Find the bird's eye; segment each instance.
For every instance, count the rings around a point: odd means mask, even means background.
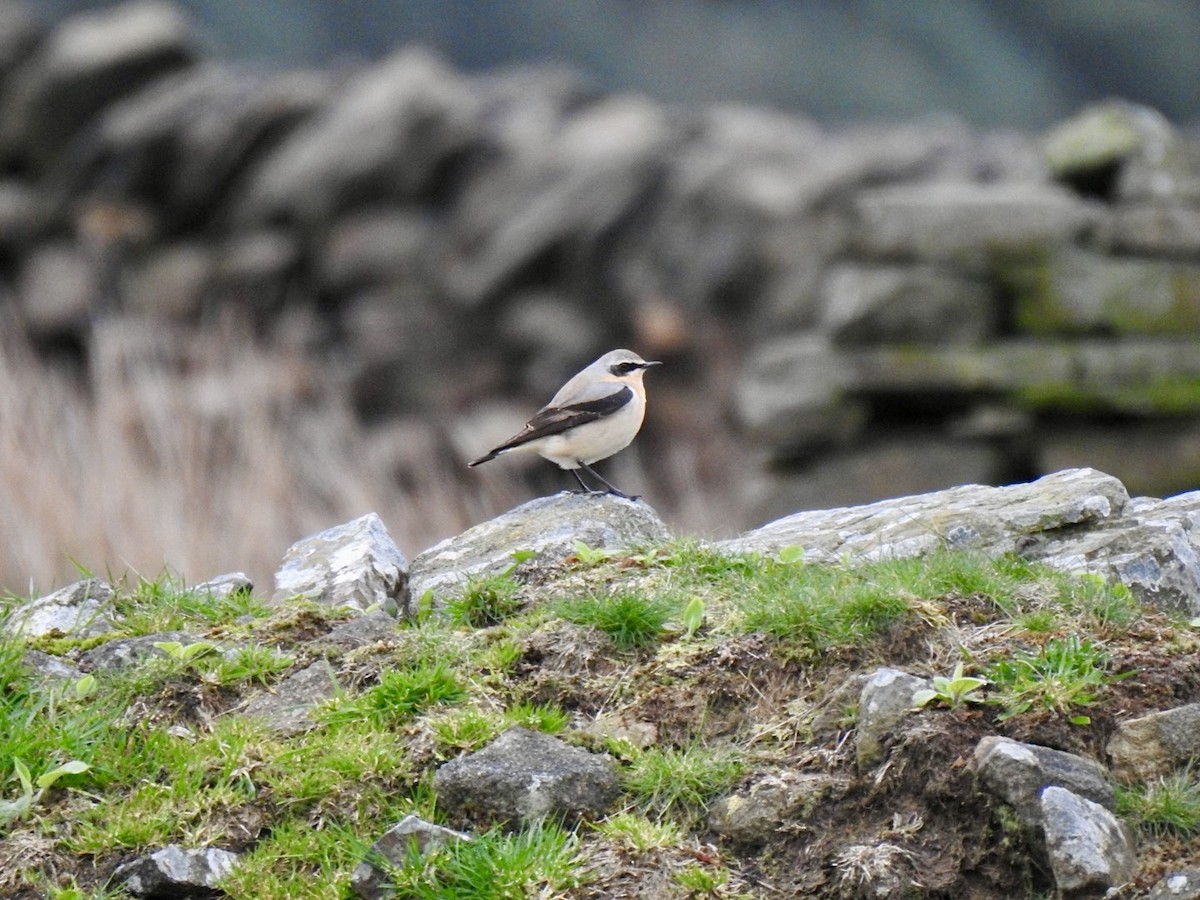
[[[617,375],[627,375],[641,368],[637,363],[629,362],[623,362],[612,367],[613,373]]]

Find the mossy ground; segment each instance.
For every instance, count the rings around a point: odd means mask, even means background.
[[[270,607],[251,598],[213,604],[170,587],[167,580],[122,587],[119,600],[129,635],[177,627],[210,642],[250,647],[236,666],[218,652],[155,659],[120,674],[99,673],[86,697],[37,685],[21,667],[18,643],[0,642],[0,777],[8,778],[18,756],[37,774],[74,758],[90,769],[60,778],[24,815],[0,826],[0,894],[16,898],[120,897],[105,881],[118,862],[167,843],[222,846],[245,854],[225,890],[240,898],[347,897],[349,874],[372,841],[408,812],[458,828],[436,804],[430,781],[439,763],[484,746],[513,723],[544,730],[618,761],[624,788],[620,806],[605,819],[568,829],[496,831],[474,857],[434,857],[397,874],[409,896],[718,897],[855,896],[889,883],[906,896],[994,898],[1037,895],[1053,889],[1046,863],[1003,807],[976,789],[969,761],[980,737],[996,733],[1104,759],[1104,747],[1120,719],[1200,699],[1200,632],[1186,622],[1138,609],[1126,592],[1089,579],[1068,578],[1013,557],[994,561],[953,553],[854,568],[805,564],[794,551],[769,560],[684,544],[617,557],[585,548],[559,568],[515,566],[506,584],[475,583],[445,616],[430,613],[387,638],[349,651],[319,639],[348,615],[301,604]],[[992,682],[974,702],[952,710],[934,701],[908,718],[883,767],[859,773],[852,740],[861,674],[883,664],[926,675],[950,673],[956,663]],[[706,811],[717,798],[779,772],[826,773],[844,785],[838,796],[745,846],[711,832]],[[343,691],[315,713],[312,730],[282,737],[238,714],[248,697],[320,658],[327,660]],[[1129,794],[1124,807],[1143,825],[1138,886],[1145,889],[1169,864],[1197,860],[1185,784],[1164,825],[1161,797]],[[1014,660],[1043,660],[1050,646],[1060,664],[1051,677],[1032,666],[1038,684],[1055,683],[1051,694],[1010,671]],[[77,652],[69,639],[39,643],[69,658]],[[13,777],[0,785],[0,799],[11,800],[21,788]]]

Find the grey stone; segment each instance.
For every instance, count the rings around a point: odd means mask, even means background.
[[[406,610],[408,601],[408,564],[403,554],[395,544],[378,515],[370,513],[355,520],[308,537],[292,545],[275,575],[275,600],[280,601],[300,596],[325,605],[350,608],[364,613],[377,606],[390,613]]]
[[[1137,869],[1137,860],[1132,836],[1125,826],[1106,808],[1063,787],[1050,786],[1043,791],[1041,797],[1042,820],[1047,850],[1056,884],[1061,895],[1066,898],[1097,895],[1131,881]]]
[[[1111,759],[1114,776],[1126,782],[1146,781],[1167,774],[1191,760],[1200,757],[1200,704],[1195,703],[1152,713],[1122,722],[1105,748]]]
[[[112,599],[114,595],[113,587],[98,579],[90,578],[75,583],[43,597],[12,608],[3,629],[9,634],[32,638],[54,633],[79,637],[91,637],[114,630]]]
[[[40,246],[26,257],[18,282],[18,292],[26,325],[32,335],[46,337],[59,336],[80,331],[86,323],[99,294],[92,265],[79,247],[63,242],[55,242]]]
[[[1144,108],[1120,101],[1091,105],[1053,128],[1043,137],[1043,150],[1053,175],[1065,179],[1077,179],[1083,176],[1103,175],[1138,152],[1145,139],[1146,118],[1142,113]]]
[[[87,672],[119,670],[136,665],[142,661],[155,655],[166,656],[165,652],[155,647],[155,643],[166,643],[175,642],[187,646],[200,640],[197,636],[178,631],[169,631],[128,638],[116,638],[85,651],[80,657],[79,664]]]
[[[1018,262],[1004,268],[1003,277],[1014,297],[1017,322],[1022,330],[1031,334],[1094,333],[1100,331],[1117,335],[1162,334],[1189,336],[1200,330],[1200,264],[1169,260],[1109,255],[1077,248],[1059,248],[1047,257]]]
[[[479,99],[464,79],[425,49],[404,49],[359,73],[319,112],[313,115],[262,160],[236,208],[235,217],[245,223],[261,223],[289,217],[308,224],[324,221],[357,199],[376,202],[385,197],[410,199],[424,191],[447,159],[466,148],[477,136]]]
[[[973,279],[933,266],[868,266],[842,263],[827,272],[822,290],[822,313],[818,328],[832,337],[835,343],[847,345],[889,342],[924,344],[975,344],[994,335],[999,319],[999,302],[994,289],[981,279]]]
[[[218,887],[220,880],[232,873],[238,862],[238,854],[217,848],[188,849],[172,845],[122,864],[114,872],[111,880],[136,897],[159,898],[215,898],[225,895]]]
[[[384,900],[395,896],[395,891],[389,881],[388,867],[400,867],[410,860],[413,849],[421,856],[433,849],[459,841],[472,839],[470,835],[427,822],[416,815],[408,815],[389,830],[373,844],[365,859],[357,865],[351,875],[350,882],[351,890],[364,900]]]
[[[7,124],[32,159],[41,164],[54,157],[68,144],[69,138],[106,105],[137,90],[156,78],[190,63],[195,55],[187,24],[175,5],[155,0],[135,0],[71,17],[54,30],[25,67],[15,76]]]
[[[533,551],[537,556],[532,562],[538,566],[553,566],[574,553],[577,540],[594,549],[617,551],[657,545],[669,539],[669,531],[651,507],[642,502],[606,495],[592,495],[565,492],[531,501],[442,542],[418,555],[413,561],[410,578],[410,590],[414,603],[431,590],[436,605],[459,592],[470,578],[498,574],[513,565],[513,551]]]
[[[59,657],[36,650],[26,649],[22,657],[22,664],[28,670],[39,680],[45,682],[53,682],[74,681],[82,677],[85,673],[73,664]]]
[[[861,690],[856,727],[856,759],[860,770],[867,770],[882,761],[900,723],[914,710],[914,694],[931,686],[929,680],[887,667],[878,669],[868,677]]]
[[[890,260],[907,259],[949,262],[980,269],[999,254],[1028,254],[1076,239],[1099,218],[1097,212],[1079,197],[1055,185],[1014,182],[989,184],[948,182],[862,190],[853,204],[856,218],[854,245],[865,257]]]
[[[1200,205],[1194,202],[1186,203],[1166,198],[1161,200],[1119,205],[1099,230],[1098,243],[1117,252],[1173,257],[1200,257]]]
[[[1013,551],[1017,538],[1077,525],[1093,526],[1119,515],[1129,498],[1119,480],[1091,469],[1075,469],[1049,475],[1032,482],[998,487],[967,485],[917,496],[883,501],[857,507],[799,512],[717,545],[727,550],[775,552],[786,546],[802,546],[808,559],[821,561],[862,560],[919,555],[945,547],[1000,553]]]
[[[1115,791],[1105,768],[1098,762],[1066,752],[992,735],[982,738],[975,749],[973,765],[978,778],[991,792],[1012,807],[1018,819],[1027,826],[1036,827],[1042,824],[1043,811],[1041,799],[1045,788],[1049,786],[1064,788],[1109,810],[1115,807]]]
[[[389,614],[377,611],[353,618],[336,626],[324,636],[316,639],[309,644],[310,648],[317,650],[333,648],[344,653],[362,646],[394,640],[397,636],[399,626],[397,620]]]
[[[281,736],[289,736],[301,733],[312,727],[311,713],[315,707],[334,697],[340,689],[331,667],[327,661],[320,660],[288,676],[269,690],[263,691],[251,698],[241,710],[243,715],[260,720],[271,730]]]
[[[406,210],[389,209],[349,213],[334,221],[318,253],[317,267],[323,283],[331,290],[340,294],[384,283],[398,283],[429,278],[430,252],[437,240],[433,222],[429,217]]]
[[[1150,890],[1146,896],[1146,900],[1200,900],[1200,869],[1192,868],[1169,873],[1161,878]]]
[[[253,591],[253,582],[243,572],[235,572],[219,576],[193,586],[190,591],[199,595],[207,595],[217,598],[227,598],[236,594],[249,593]]]
[[[757,845],[774,838],[782,826],[806,820],[822,804],[839,799],[848,790],[848,782],[827,773],[815,772],[784,771],[758,777],[735,793],[716,801],[709,813],[709,825],[716,832],[740,844]]]
[[[616,799],[620,791],[615,765],[612,760],[569,745],[556,738],[517,727],[510,729],[484,749],[452,761],[439,768],[434,778],[434,789],[440,808],[457,818],[484,823],[531,821],[551,816],[574,820],[602,815]]]

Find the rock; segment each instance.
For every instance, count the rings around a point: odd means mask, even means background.
[[[73,682],[84,676],[84,672],[72,664],[56,656],[32,649],[26,649],[22,657],[22,665],[37,679],[45,683],[62,682],[66,681]]]
[[[1098,219],[1098,213],[1076,195],[1050,184],[1011,182],[990,184],[949,182],[876,188],[858,193],[854,205],[855,221],[853,241],[858,252],[869,259],[950,262],[980,271],[999,254],[1026,254],[1043,250],[1074,240]]]
[[[313,724],[310,714],[315,707],[334,697],[341,689],[327,660],[320,660],[288,676],[270,690],[261,692],[250,699],[240,712],[247,717],[262,720],[269,729],[280,736],[287,737],[308,730]]]
[[[1142,782],[1167,774],[1191,760],[1200,757],[1200,704],[1194,703],[1127,720],[1121,723],[1105,748],[1111,759],[1114,776],[1125,782]]]
[[[842,264],[831,268],[826,275],[822,291],[822,313],[817,327],[840,345],[883,343],[940,344],[977,344],[995,334],[1000,314],[999,297],[985,280],[968,278],[951,271],[932,266],[869,266]]]
[[[76,334],[82,331],[99,297],[99,290],[92,264],[78,247],[62,242],[41,245],[28,256],[20,274],[18,289],[23,315],[30,334],[43,338]]]
[[[430,249],[436,242],[434,223],[430,217],[399,209],[347,213],[332,224],[318,253],[317,265],[322,283],[338,296],[380,284],[402,284],[418,273],[427,278],[423,271],[430,263]]]
[[[944,489],[954,485],[1000,481],[1008,466],[1003,446],[995,442],[929,434],[920,436],[909,433],[891,433],[875,428],[876,439],[842,449],[839,453],[821,455],[794,465],[786,465],[786,457],[780,457],[780,465],[747,481],[747,504],[755,521],[771,521],[797,510],[861,504],[883,497]]]
[[[1100,230],[1097,243],[1116,252],[1168,257],[1200,257],[1200,203],[1192,202],[1185,203],[1170,198],[1153,201],[1121,204],[1116,208]]]
[[[1115,808],[1115,792],[1106,769],[1098,762],[1073,754],[993,735],[981,739],[976,747],[973,764],[978,778],[991,792],[1012,807],[1018,819],[1027,826],[1036,827],[1042,824],[1042,794],[1047,785],[1064,788],[1109,810]]]
[[[415,815],[408,815],[390,829],[372,845],[366,859],[358,864],[351,875],[350,886],[355,895],[366,900],[385,900],[394,896],[394,890],[390,884],[388,867],[400,867],[411,859],[413,851],[423,856],[431,850],[454,842],[472,839],[470,835],[432,824]]]
[[[931,686],[930,680],[887,667],[878,669],[868,677],[861,690],[856,727],[856,757],[859,769],[864,771],[881,762],[900,722],[914,710],[914,694]]]
[[[716,832],[738,843],[750,845],[761,844],[775,837],[781,827],[806,820],[820,804],[839,799],[848,790],[848,783],[827,773],[785,771],[759,777],[736,793],[718,800],[709,813],[709,825]]]
[[[1161,334],[1188,336],[1200,331],[1200,264],[1157,259],[1116,256],[1075,248],[1059,248],[1047,257],[1031,259],[1004,267],[1004,279],[1014,297],[1016,321],[1021,330],[1029,334],[1098,333],[1118,335]]]
[[[178,631],[169,631],[129,638],[115,638],[84,652],[80,657],[79,662],[82,669],[88,672],[120,670],[131,667],[155,655],[167,656],[165,652],[155,647],[155,643],[177,642],[186,647],[200,640],[197,636]]]
[[[166,228],[173,233],[202,222],[232,202],[231,189],[265,153],[327,100],[334,81],[329,74],[315,71],[257,72],[206,64],[164,77],[142,92],[120,101],[104,112],[74,168],[55,173],[59,195],[71,197],[98,192],[152,198]]]
[[[225,599],[237,594],[250,594],[253,590],[253,583],[243,572],[234,572],[217,577],[193,586],[189,591],[198,595],[207,595],[213,598]]]
[[[105,106],[162,76],[189,64],[196,56],[185,20],[174,5],[156,0],[135,0],[69,18],[53,31],[28,64],[16,74],[7,113],[7,127],[33,163],[41,167],[66,147],[72,137]]]
[[[508,730],[484,749],[452,761],[439,768],[434,778],[434,789],[440,809],[457,818],[479,823],[528,822],[551,816],[571,821],[601,816],[620,794],[615,765],[611,760],[571,746],[551,736],[517,727]]]
[[[1109,810],[1062,787],[1049,786],[1041,794],[1042,821],[1047,849],[1056,885],[1062,897],[1070,898],[1099,896],[1109,889],[1131,881],[1138,867],[1132,835]]]
[[[1071,184],[1090,184],[1102,180],[1113,181],[1121,164],[1138,152],[1145,141],[1149,110],[1121,101],[1111,101],[1090,106],[1050,130],[1043,138],[1043,150],[1051,171],[1058,178]]]
[[[92,637],[114,630],[113,588],[99,579],[90,578],[75,583],[43,597],[14,607],[4,623],[4,631],[11,635],[33,638],[57,633],[74,637]]]
[[[1200,869],[1193,868],[1185,870],[1168,873],[1156,883],[1146,895],[1146,900],[1200,900]]]
[[[760,527],[736,539],[717,543],[728,552],[775,552],[786,546],[803,546],[806,559],[824,561],[863,560],[920,555],[946,546],[999,554],[1013,551],[1018,537],[1056,531],[1070,525],[1094,526],[1118,516],[1130,498],[1117,479],[1091,469],[1075,469],[1049,475],[1032,482],[999,487],[968,485],[922,495],[878,502],[858,507],[800,512]]]
[[[398,623],[394,617],[386,613],[378,611],[358,616],[336,626],[324,636],[316,639],[308,645],[314,650],[334,649],[343,654],[362,646],[395,640],[398,634]]]
[[[620,551],[661,544],[670,538],[669,531],[652,508],[644,503],[607,495],[562,492],[552,496],[533,500],[440,543],[418,555],[413,562],[409,585],[414,602],[430,590],[437,605],[461,590],[470,578],[499,574],[513,565],[513,551],[532,551],[537,554],[533,562],[537,566],[555,566],[574,553],[577,540],[594,549]]]
[[[365,613],[377,606],[390,613],[408,612],[408,564],[403,554],[395,544],[378,515],[370,513],[357,519],[301,540],[290,547],[275,575],[276,602],[302,596],[327,606],[346,607]]]
[[[425,49],[405,49],[356,75],[322,110],[308,119],[260,163],[233,215],[246,225],[291,219],[310,224],[326,221],[345,208],[367,199],[374,205],[386,198],[413,199],[434,186],[435,179],[449,158],[464,151],[477,136],[479,99],[464,79]]]
[[[238,861],[238,854],[216,848],[186,849],[172,845],[147,855],[122,864],[113,872],[111,883],[120,885],[133,896],[151,898],[216,898],[226,895],[216,886],[235,869]]]

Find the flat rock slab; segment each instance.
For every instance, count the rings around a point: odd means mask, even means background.
[[[1112,761],[1113,772],[1116,777],[1126,782],[1145,781],[1167,774],[1195,758],[1200,758],[1200,702],[1153,713],[1122,722],[1109,742],[1106,749]]]
[[[507,731],[485,749],[442,765],[435,775],[434,788],[439,807],[458,818],[486,824],[537,820],[549,815],[574,820],[602,815],[616,799],[620,791],[615,765],[612,760],[569,745],[552,736],[518,727]]]
[[[74,583],[50,594],[14,608],[3,627],[9,635],[33,638],[56,633],[78,637],[92,637],[114,630],[112,599],[114,595],[113,587],[99,579],[91,578]]]
[[[431,590],[435,607],[460,592],[471,578],[499,574],[514,564],[514,551],[534,551],[536,565],[556,565],[574,553],[577,540],[594,549],[615,551],[659,545],[671,538],[669,530],[653,509],[645,503],[608,495],[563,492],[552,496],[536,499],[438,544],[414,558],[409,581],[411,598],[417,601]]]
[[[864,561],[922,555],[945,547],[999,553],[1015,551],[1017,539],[1076,525],[1094,525],[1119,515],[1130,498],[1118,479],[1091,469],[1070,469],[1031,482],[1000,487],[969,485],[854,507],[799,512],[717,545],[729,552],[775,552],[787,546],[804,547],[806,561]]]
[[[996,736],[988,736],[980,740],[974,755],[974,766],[979,779],[991,792],[1013,808],[1018,819],[1028,826],[1035,827],[1042,824],[1042,794],[1048,786],[1066,788],[1074,794],[1108,809],[1115,808],[1115,792],[1106,769],[1098,762],[1066,752]]]

